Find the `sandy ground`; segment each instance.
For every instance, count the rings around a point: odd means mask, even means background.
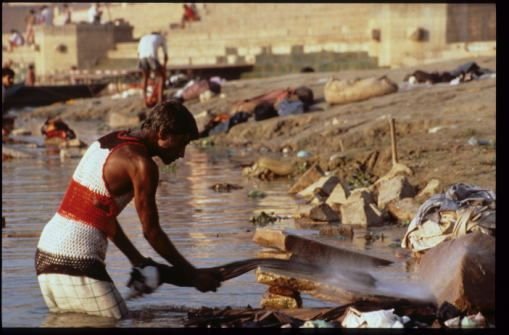
[[[350,104],[329,106],[323,99],[323,90],[326,79],[332,76],[340,79],[357,78],[386,75],[396,83],[401,84],[405,75],[419,69],[426,71],[448,71],[468,61],[475,61],[480,67],[496,70],[496,57],[485,57],[474,59],[465,59],[399,69],[356,70],[324,73],[300,73],[270,78],[242,80],[227,82],[223,87],[224,98],[216,97],[207,102],[191,101],[185,103],[196,117],[200,128],[206,123],[205,110],[216,113],[230,111],[231,102],[252,97],[274,89],[305,85],[313,90],[317,103],[312,106],[312,112],[301,115],[275,118],[259,122],[252,121],[235,126],[229,133],[212,137],[215,144],[251,148],[258,152],[281,153],[284,149],[293,158],[298,151],[305,150],[312,154],[311,161],[318,161],[323,169],[335,171],[338,176],[346,178],[359,171],[371,176],[380,176],[389,170],[391,165],[391,154],[388,116],[395,118],[399,161],[411,167],[415,173],[409,182],[420,187],[432,178],[438,178],[444,187],[453,183],[463,182],[477,185],[495,190],[496,156],[495,148],[496,112],[496,79],[478,80],[453,86],[445,84],[401,90],[396,93]],[[81,100],[34,109],[30,114],[37,117],[60,114],[65,119],[73,120],[96,119],[107,121],[110,113],[115,112],[133,116],[145,109],[139,96],[113,100],[109,97]],[[486,145],[472,145],[468,143],[472,137],[490,142]]]

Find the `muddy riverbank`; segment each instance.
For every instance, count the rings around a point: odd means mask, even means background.
[[[274,89],[306,85],[313,90],[316,102],[311,108],[312,112],[300,115],[274,118],[260,122],[250,121],[233,127],[228,133],[210,137],[216,145],[247,148],[257,154],[270,153],[277,155],[285,152],[287,157],[294,157],[299,150],[310,152],[312,161],[317,161],[326,170],[338,170],[337,174],[347,179],[360,165],[372,175],[380,176],[391,168],[391,156],[389,126],[386,117],[392,117],[396,119],[397,142],[399,160],[413,169],[415,173],[411,180],[413,184],[422,186],[433,177],[441,180],[444,186],[459,182],[475,184],[495,190],[495,180],[496,78],[477,80],[457,85],[442,84],[426,85],[410,88],[401,85],[405,75],[419,69],[426,71],[449,71],[468,61],[475,61],[481,67],[496,71],[496,60],[493,56],[474,59],[466,59],[399,69],[356,70],[324,73],[302,73],[270,78],[232,81],[224,84],[222,90],[223,95],[202,103],[197,100],[185,103],[194,114],[201,129],[207,121],[206,112],[218,113],[230,111],[231,104],[235,101],[252,97]],[[105,122],[106,129],[112,113],[133,117],[146,110],[140,97],[136,95],[118,99],[107,97],[72,101],[32,110],[30,115],[40,117],[58,114],[68,121],[93,119]],[[325,81],[332,76],[342,79],[361,78],[385,75],[401,86],[398,92],[360,102],[330,106],[325,102],[323,93]],[[486,145],[474,144],[485,141],[490,144]],[[336,161],[339,155],[341,164]]]
[[[213,265],[227,261],[257,256],[261,248],[252,241],[255,228],[248,218],[260,210],[275,211],[277,215],[293,217],[303,204],[286,193],[295,181],[285,177],[270,183],[241,176],[241,169],[251,164],[260,156],[269,156],[282,161],[306,160],[308,164],[317,162],[321,168],[350,183],[355,178],[365,177],[372,182],[389,171],[392,163],[388,117],[395,118],[399,161],[412,169],[414,173],[407,180],[419,190],[431,179],[439,179],[442,191],[455,182],[473,184],[495,191],[496,155],[495,131],[496,127],[496,79],[492,78],[454,85],[444,84],[409,88],[402,85],[397,93],[360,102],[343,105],[329,106],[324,100],[323,88],[327,79],[332,76],[343,79],[386,75],[400,85],[405,75],[414,71],[416,67],[395,70],[384,69],[335,73],[304,73],[272,78],[226,82],[222,90],[223,95],[205,102],[191,101],[185,103],[196,117],[200,130],[205,125],[207,112],[217,113],[228,112],[233,102],[279,88],[307,86],[313,90],[316,102],[309,113],[286,117],[279,117],[259,122],[251,121],[233,127],[227,134],[212,136],[206,141],[215,145],[201,150],[202,140],[197,141],[175,173],[168,169],[163,173],[160,201],[182,202],[180,209],[164,208],[162,213],[172,224],[167,226],[169,234],[176,237],[176,243],[191,260],[202,266]],[[8,302],[3,305],[3,313],[21,315],[24,323],[36,314],[35,326],[66,326],[68,321],[46,315],[31,266],[38,231],[53,213],[78,159],[62,160],[56,153],[33,147],[36,165],[14,160],[5,163],[3,186],[3,213],[8,221],[5,232],[14,234],[4,242],[2,259],[7,265],[4,292]],[[192,294],[187,290],[166,286],[149,299],[129,303],[137,316],[133,320],[123,321],[117,327],[153,326],[158,327],[183,326],[194,318],[201,326],[208,326],[208,317],[217,320],[226,306],[238,307],[239,315],[249,310],[246,305],[256,306],[265,290],[263,286],[255,283],[254,272],[225,284],[220,296]],[[122,98],[103,97],[69,102],[36,109],[20,115],[20,124],[30,125],[34,135],[43,117],[59,114],[87,144],[111,128],[110,115],[119,114],[136,120],[136,115],[146,110],[139,95]],[[398,246],[406,228],[402,226],[385,226],[369,231],[354,232],[353,240],[337,241],[341,246],[368,253],[382,254],[398,260],[401,267],[409,257]],[[496,60],[492,57],[454,61],[418,67],[426,71],[448,71],[468,61],[476,61],[481,67],[496,70]],[[123,291],[128,264],[114,248],[110,258],[114,280]],[[307,297],[304,306],[308,315],[304,319],[329,311],[338,306]],[[127,222],[128,231],[138,243],[143,243],[134,209],[129,207],[122,220]],[[28,279],[30,297],[19,300],[13,296],[18,291],[18,272]],[[245,189],[223,194],[215,193],[210,186],[226,182],[243,185]],[[33,237],[22,237],[21,252],[12,246],[18,233],[33,233]],[[249,190],[266,191],[267,198],[250,199]],[[172,303],[185,306],[180,312],[168,308],[168,297],[172,297]],[[31,207],[25,208],[21,201],[30,191]],[[228,242],[242,252],[233,255],[224,243]],[[382,230],[387,238],[367,240]],[[216,311],[202,309],[200,314],[191,308],[218,307]],[[283,226],[294,227],[294,218],[283,222]],[[296,154],[303,151],[310,155],[306,158],[298,158]],[[347,311],[340,308],[332,321]],[[265,312],[257,310],[259,322]],[[32,193],[34,185],[43,191]],[[275,317],[267,314],[267,322]],[[27,310],[29,303],[37,306]],[[188,194],[192,195],[183,198],[178,194]],[[32,184],[24,184],[26,180],[33,180]],[[10,326],[20,326],[18,320]],[[49,185],[52,197],[47,196]],[[39,177],[41,170],[46,179]],[[240,203],[239,194],[245,195]],[[87,324],[88,320],[77,318]]]

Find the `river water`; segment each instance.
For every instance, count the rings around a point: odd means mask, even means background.
[[[291,181],[266,183],[242,177],[240,163],[250,160],[249,153],[213,149],[205,151],[190,145],[187,150],[185,158],[177,161],[175,169],[161,168],[157,200],[162,227],[182,254],[198,267],[216,266],[231,261],[255,257],[262,247],[251,241],[255,228],[249,220],[257,210],[274,211],[280,215],[291,215],[298,206],[297,201],[286,194]],[[8,222],[2,233],[11,235],[2,238],[2,326],[7,327],[21,327],[95,325],[112,325],[109,320],[76,314],[54,315],[49,314],[41,296],[34,268],[34,254],[40,231],[58,207],[79,158],[61,160],[58,151],[41,148],[30,148],[21,145],[17,148],[37,154],[36,159],[14,159],[2,163],[2,214]],[[120,327],[178,326],[182,315],[164,310],[169,306],[202,307],[244,307],[248,305],[258,307],[261,298],[267,287],[256,282],[254,270],[224,283],[217,293],[202,293],[192,288],[182,288],[165,285],[152,295],[128,302],[128,306],[138,317],[113,324]],[[118,218],[128,236],[143,254],[163,262],[144,239],[134,206],[131,202]],[[110,242],[106,260],[108,271],[122,295],[127,295],[126,283],[130,269],[128,261],[114,245]],[[88,144],[108,131],[98,131],[99,125],[93,122],[68,122],[81,138]],[[228,193],[218,193],[210,189],[213,184],[226,182],[240,185],[244,188]],[[36,134],[43,120],[28,119],[17,123]],[[247,196],[248,191],[257,189],[266,193],[267,197],[263,199],[252,199]],[[309,298],[304,302],[308,306],[331,305]],[[42,138],[33,135],[30,140],[41,142]],[[289,220],[277,224],[282,226],[293,223]]]
[[[183,288],[164,285],[151,295],[127,302],[134,316],[116,323],[108,319],[80,314],[49,314],[41,296],[34,268],[34,254],[40,231],[58,207],[79,158],[61,159],[58,150],[20,146],[24,150],[37,154],[35,159],[14,159],[2,163],[2,212],[7,224],[3,229],[2,246],[2,327],[74,327],[78,326],[149,327],[182,327],[186,312],[177,311],[181,308],[214,307],[257,307],[268,286],[257,283],[254,271],[225,282],[215,293],[202,293],[192,288]],[[242,177],[240,165],[251,162],[253,155],[246,151],[213,148],[205,150],[189,145],[185,158],[177,161],[174,170],[163,166],[160,171],[160,183],[157,193],[157,203],[160,215],[161,226],[182,254],[198,267],[215,266],[232,261],[255,257],[263,249],[251,240],[256,227],[248,220],[257,212],[274,212],[281,216],[294,215],[302,203],[286,193],[293,181],[287,180],[268,182]],[[131,202],[119,216],[119,221],[128,236],[144,255],[151,257],[157,261],[164,262],[152,249],[144,238],[135,209]],[[130,264],[120,251],[110,242],[106,260],[108,271],[122,295],[127,295],[128,290],[126,286],[130,270]],[[107,132],[96,122],[68,122],[81,139],[88,143]],[[239,184],[244,188],[228,193],[218,193],[209,188],[215,183]],[[29,129],[36,135],[43,120],[26,118],[16,124]],[[326,307],[335,305],[303,295],[303,307]],[[248,192],[255,189],[267,193],[266,198],[254,199],[247,196]],[[294,228],[293,220],[289,219],[275,223],[278,228]],[[41,143],[43,138],[31,135],[30,140]],[[356,248],[365,249],[363,238]]]

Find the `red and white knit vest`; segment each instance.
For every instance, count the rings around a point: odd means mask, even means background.
[[[133,198],[132,192],[126,194],[121,197],[112,197],[104,178],[104,166],[112,152],[124,145],[129,144],[143,145],[139,138],[128,136],[125,131],[112,132],[92,143],[76,168],[58,211],[46,225],[43,230],[37,247],[40,252],[65,259],[92,259],[104,262],[107,248],[107,236],[112,236],[115,232],[114,220],[117,216]]]

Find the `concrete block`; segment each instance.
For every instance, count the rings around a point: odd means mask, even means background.
[[[310,185],[315,182],[322,177],[323,177],[324,173],[322,169],[316,164],[312,165],[305,173],[301,175],[288,192],[291,194],[297,193],[303,190]]]
[[[315,189],[319,188],[325,192],[330,195],[330,194],[334,188],[340,181],[336,176],[324,176],[312,184],[307,187],[303,190],[297,193],[298,196],[309,198],[314,196]]]
[[[419,208],[419,203],[415,199],[411,198],[403,198],[403,199],[392,201],[387,204],[387,209],[390,214],[400,222],[407,222],[411,221],[417,212]]]
[[[382,209],[391,201],[395,200],[399,200],[403,198],[415,196],[415,191],[414,186],[410,185],[406,177],[399,175],[391,179],[381,182],[378,187],[378,207]]]
[[[334,188],[330,194],[326,202],[328,205],[340,204],[340,205],[346,202],[350,194],[350,191],[347,185],[343,184],[344,183],[339,182]]]
[[[347,201],[341,205],[340,211],[342,224],[348,224],[366,226],[375,226],[383,223],[383,219],[381,214],[377,209],[370,192],[366,189],[356,189],[351,194]]]
[[[309,214],[309,216],[312,220],[316,221],[327,222],[339,222],[340,219],[337,213],[328,205],[324,203],[322,203],[312,208]]]
[[[423,189],[416,195],[415,199],[419,202],[423,202],[425,201],[433,195],[436,194],[441,193],[441,184],[440,180],[436,179],[431,179]]]

